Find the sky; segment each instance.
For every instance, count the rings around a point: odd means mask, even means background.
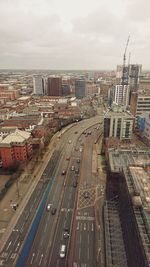
[[[130,64],[142,64],[144,69],[150,69],[149,50],[150,52],[150,17],[149,13],[150,7],[150,1],[148,0],[60,0],[0,0],[0,16],[1,20],[0,27],[0,69],[87,69],[100,69],[98,70],[116,69],[116,64],[123,64],[123,57],[128,37],[130,37],[126,55],[127,64],[130,55]]]

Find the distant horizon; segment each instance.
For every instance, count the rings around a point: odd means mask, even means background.
[[[40,69],[36,68],[28,68],[30,69],[26,68],[0,68],[0,71],[13,71],[11,70],[16,71],[20,70],[31,71],[35,71],[33,70],[38,71],[116,71],[116,69],[52,69],[44,68]],[[150,71],[150,69],[142,69],[142,72]]]

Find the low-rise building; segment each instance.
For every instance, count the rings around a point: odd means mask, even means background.
[[[133,129],[134,117],[129,113],[131,112],[123,111],[118,107],[115,110],[114,106],[113,109],[111,109],[105,117],[104,120],[104,138],[113,137],[123,140],[130,140],[132,137]]]
[[[16,131],[10,134],[6,137],[0,142],[0,151],[2,162],[2,166],[5,168],[10,168],[14,167],[21,162],[25,162],[32,157],[32,146],[30,142],[30,133],[23,131],[21,131],[17,129]]]

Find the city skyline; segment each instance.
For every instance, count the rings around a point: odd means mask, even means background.
[[[149,10],[150,4],[148,0],[144,0],[144,6],[141,0],[128,0],[122,1],[116,0],[112,2],[108,1],[101,1],[93,0],[92,2],[83,0],[82,2],[78,0],[76,2],[67,0],[62,1],[58,0],[43,0],[19,0],[14,0],[13,3],[9,0],[1,0],[0,5],[0,13],[2,22],[0,28],[1,41],[0,48],[0,69],[54,69],[58,70],[65,69],[89,69],[93,70],[100,69],[115,69],[116,65],[123,63],[123,55],[127,39],[129,35],[131,36],[127,52],[127,63],[130,51],[131,53],[131,63],[143,64],[143,69],[150,69],[150,64],[148,59],[149,45],[149,26],[150,22],[149,15]]]

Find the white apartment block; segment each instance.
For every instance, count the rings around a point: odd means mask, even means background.
[[[44,93],[44,81],[41,75],[36,75],[38,76],[34,76],[33,79],[33,93],[37,95],[43,95]]]
[[[134,118],[129,112],[125,111],[116,111],[110,110],[108,114],[105,116],[104,121],[104,136],[105,138],[109,137],[113,137],[117,138],[121,140],[129,140],[132,138],[133,128]]]
[[[129,104],[129,96],[130,90],[128,85],[116,85],[114,88],[114,95],[113,100],[115,104],[120,105],[127,107]]]

